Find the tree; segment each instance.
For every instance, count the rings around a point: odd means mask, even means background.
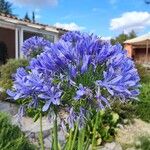
[[[9,2],[4,0],[0,0],[0,13],[3,13],[13,15],[12,10],[12,3]]]
[[[133,30],[129,33],[128,38],[129,39],[131,39],[137,37],[137,36],[134,30]]]
[[[33,10],[32,15],[32,22],[35,23],[35,12]]]
[[[25,20],[31,21],[30,17],[29,17],[28,13],[26,13],[24,19]]]
[[[129,39],[131,39],[137,37],[136,33],[134,33],[136,32],[132,30],[129,34],[122,33],[115,38],[113,38],[112,37],[111,42],[113,45],[118,42],[122,45],[123,45],[123,42]]]

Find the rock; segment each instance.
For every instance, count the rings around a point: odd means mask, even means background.
[[[28,137],[31,142],[39,147],[39,139],[40,127],[40,123],[38,119],[35,123],[32,118],[26,117],[22,117],[22,119],[20,120],[17,119],[17,116],[14,116],[12,120],[13,120],[13,124],[15,124],[19,125],[19,126],[24,133],[25,131],[26,136]],[[46,148],[46,149],[50,149],[52,138],[52,134],[53,122],[50,122],[47,117],[43,117],[42,121],[43,135],[44,140],[44,144]],[[58,137],[60,144],[63,144],[65,140],[65,135],[63,131],[59,129],[58,132]]]
[[[108,148],[104,147],[100,147],[102,146],[95,148],[98,150],[110,150]],[[90,150],[92,150],[91,148]]]
[[[110,143],[106,143],[105,146],[106,148],[113,149],[116,145],[116,143],[114,142]]]
[[[113,143],[106,143],[103,148],[100,149],[102,150],[122,150],[122,148],[120,144],[116,142],[111,142]]]
[[[58,132],[58,136],[59,140],[60,143],[64,143],[65,139],[65,135],[63,131],[62,130]]]
[[[27,132],[31,132],[38,133],[40,130],[40,122],[38,119],[35,123],[32,118],[27,117],[23,117],[19,120],[17,122],[17,116],[15,116],[14,115],[13,120],[16,120],[16,123],[20,126],[22,131]],[[53,127],[53,124],[49,122],[50,121],[46,118],[48,117],[43,117],[42,122],[43,131],[45,136],[49,133],[47,133],[49,129]]]
[[[12,116],[17,114],[18,110],[18,106],[15,104],[3,101],[0,101],[0,110],[1,112],[5,112]]]
[[[120,144],[116,142],[116,144],[113,150],[122,150],[122,148]]]
[[[123,122],[124,124],[128,124],[129,122],[129,120],[128,119],[124,119]]]
[[[35,139],[35,133],[33,132],[31,132],[28,137],[32,139]]]
[[[44,143],[45,149],[48,149],[49,150],[52,145],[51,146],[52,140],[50,137],[48,137],[44,139]]]
[[[117,127],[120,129],[124,129],[124,126],[122,124],[118,124]]]
[[[50,130],[44,130],[43,133],[43,137],[44,139],[48,137],[50,134]]]
[[[125,149],[127,150],[137,150],[133,147],[129,148]]]
[[[40,122],[39,118],[35,123],[32,118],[28,117],[23,117],[19,120],[17,113],[18,113],[18,106],[14,104],[7,102],[0,101],[0,111],[5,112],[11,115],[12,120],[12,124],[18,125],[23,132],[24,132],[31,142],[39,147],[39,140],[40,126]],[[48,119],[48,117],[43,117],[42,120],[43,136],[44,140],[44,144],[46,148],[46,149],[50,149],[52,138],[51,132],[53,127],[53,121]],[[63,144],[65,140],[65,135],[63,131],[61,129],[60,125],[60,121],[58,118],[58,137],[60,144]],[[65,113],[64,111],[62,114],[63,117],[63,114],[66,118]]]

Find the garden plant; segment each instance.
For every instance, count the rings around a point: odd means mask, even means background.
[[[42,131],[42,116],[47,115],[51,116],[51,122],[54,122],[53,134],[52,149],[56,150],[60,149],[71,150],[78,149],[78,150],[91,148],[96,150],[96,146],[100,144],[102,139],[108,139],[111,137],[111,133],[115,134],[115,126],[119,116],[112,112],[105,114],[105,110],[111,109],[112,104],[117,101],[124,103],[125,102],[137,100],[137,96],[139,95],[140,79],[134,63],[131,59],[127,57],[126,51],[123,50],[120,44],[112,45],[108,42],[103,41],[94,35],[73,31],[74,32],[69,32],[62,36],[59,41],[55,43],[51,43],[40,37],[33,37],[25,41],[22,50],[29,61],[29,65],[25,68],[18,68],[16,73],[14,76],[14,83],[12,89],[7,91],[8,95],[15,101],[19,101],[21,105],[19,110],[19,115],[22,116],[30,109],[35,111],[35,120],[40,119],[41,132],[40,137],[41,149],[44,150],[44,147]],[[59,121],[63,130],[69,133],[64,144],[63,145],[59,144],[58,135],[58,121]],[[67,115],[67,118],[64,118],[59,115],[63,109]],[[104,116],[111,122],[108,126],[102,126],[109,123]],[[103,125],[99,124],[103,122]]]
[[[13,74],[16,72],[17,68],[21,67],[25,67],[28,66],[28,60],[22,59],[14,60],[16,59],[9,59],[6,64],[0,66],[0,89],[1,87],[2,91],[0,91],[0,100],[6,100],[7,98],[6,90],[9,88],[11,88],[13,84]]]
[[[0,149],[3,150],[35,150],[38,148],[36,147],[32,144],[29,141],[25,135],[20,129],[18,126],[14,125],[13,126],[10,120],[10,117],[4,113],[1,112],[0,115]]]

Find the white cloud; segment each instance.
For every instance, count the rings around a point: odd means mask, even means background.
[[[121,15],[121,17],[115,18],[111,20],[110,25],[110,29],[113,30],[123,31],[127,33],[131,31],[131,30],[135,30],[136,31],[144,29],[149,26],[150,26],[150,13],[148,12],[140,12],[134,11],[132,12],[126,12]]]
[[[58,4],[58,0],[9,0],[12,2],[17,5],[22,6],[30,6],[37,7],[50,6],[54,6]]]
[[[82,26],[80,26],[73,22],[69,23],[61,23],[57,22],[59,23],[55,23],[54,26],[62,28],[73,31],[74,30],[81,30],[79,31],[84,30],[86,29],[86,28]]]

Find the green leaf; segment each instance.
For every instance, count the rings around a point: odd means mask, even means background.
[[[113,124],[117,123],[118,119],[119,119],[119,115],[116,113],[112,112],[112,119],[111,121]]]
[[[97,143],[95,144],[100,145],[102,143],[102,139],[100,138],[98,138],[97,141]]]
[[[39,119],[40,115],[40,112],[39,112],[34,116],[33,121],[35,122]]]

